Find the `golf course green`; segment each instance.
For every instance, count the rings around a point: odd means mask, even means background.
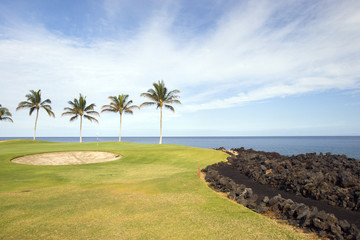
[[[142,144],[111,142],[89,143],[59,143],[24,140],[0,141],[0,239],[308,239],[312,237],[296,229],[255,213],[217,193],[208,187],[203,179],[199,179],[198,169],[217,162],[226,160],[227,155],[220,151],[175,145]],[[115,153],[122,156],[119,160],[91,164],[56,166],[42,166],[18,164],[10,161],[14,158],[31,154],[65,151],[102,151]]]

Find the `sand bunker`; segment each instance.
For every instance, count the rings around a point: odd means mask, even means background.
[[[121,156],[117,154],[108,152],[92,151],[76,151],[72,152],[56,152],[39,154],[22,156],[10,161],[21,164],[34,165],[67,165],[84,164],[104,162],[117,160],[121,158]]]

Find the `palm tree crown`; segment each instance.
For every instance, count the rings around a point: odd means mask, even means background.
[[[35,141],[36,133],[36,127],[38,118],[38,114],[41,107],[42,108],[47,112],[49,116],[55,117],[55,114],[54,114],[50,105],[52,100],[48,99],[47,99],[43,101],[41,99],[41,90],[36,91],[32,90],[30,90],[30,94],[26,94],[27,101],[23,101],[19,103],[17,108],[15,109],[17,110],[29,108],[29,115],[33,115],[31,114],[36,110],[37,115],[36,116],[34,131],[34,138],[33,138]]]
[[[140,105],[140,107],[149,105],[153,105],[156,104],[158,109],[163,107],[163,106],[169,109],[174,112],[175,111],[173,107],[169,104],[175,103],[180,104],[182,103],[178,100],[179,96],[175,94],[180,93],[180,91],[176,89],[168,92],[167,88],[166,88],[164,83],[162,79],[162,81],[158,81],[158,83],[153,83],[153,85],[154,89],[150,89],[145,93],[141,93],[143,94],[139,95],[147,98],[151,100],[151,102],[145,102]]]
[[[139,95],[147,98],[152,101],[148,102],[145,102],[140,105],[140,107],[145,106],[151,105],[155,105],[156,103],[157,108],[160,108],[160,139],[159,144],[163,143],[162,142],[162,108],[164,107],[174,112],[174,107],[170,105],[173,103],[180,104],[182,103],[178,100],[179,96],[175,94],[181,93],[180,92],[180,91],[176,89],[171,91],[168,91],[163,81],[158,81],[157,83],[153,83],[153,85],[154,89],[150,89],[145,93],[141,93],[143,94]]]
[[[98,112],[94,110],[95,104],[93,103],[87,106],[86,103],[86,97],[83,97],[81,93],[78,99],[74,98],[74,101],[68,101],[69,106],[71,107],[66,107],[64,108],[65,112],[61,114],[63,115],[62,116],[70,115],[74,115],[70,118],[70,122],[76,120],[80,115],[80,142],[82,142],[82,138],[81,134],[82,128],[82,119],[83,117],[91,121],[91,122],[94,121],[98,123],[98,120],[90,115],[100,116]]]
[[[122,115],[123,113],[132,114],[134,114],[133,113],[132,109],[137,108],[139,107],[135,105],[130,105],[134,102],[131,100],[128,101],[128,99],[129,95],[123,94],[116,96],[110,96],[108,97],[111,101],[109,105],[106,105],[102,106],[102,111],[100,112],[112,112],[117,113],[117,111],[120,115],[120,124],[119,139],[119,143],[121,140],[121,133]]]
[[[2,106],[0,103],[0,121],[8,121],[13,122],[12,117],[11,119],[12,115],[7,108],[3,107]]]
[[[111,103],[108,105],[103,105],[102,107],[102,111],[100,112],[107,112],[105,111],[112,112],[119,112],[120,115],[124,113],[133,114],[133,113],[132,109],[137,108],[139,108],[135,105],[130,105],[134,102],[131,100],[128,101],[128,99],[129,95],[125,94],[120,94],[122,95],[114,96],[110,96],[107,98],[111,100]]]

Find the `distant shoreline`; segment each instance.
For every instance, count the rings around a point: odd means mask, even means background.
[[[190,137],[163,137],[163,144],[180,145],[203,148],[212,148],[214,149],[222,147],[227,149],[243,147],[247,149],[251,148],[258,151],[277,152],[283,155],[294,155],[308,153],[325,153],[329,152],[333,154],[344,154],[352,158],[360,159],[360,136],[293,136],[255,137],[257,136],[247,137],[242,136],[240,137],[229,136],[223,137],[206,137],[202,136]],[[153,137],[122,137],[122,142],[128,142],[150,144],[158,144],[159,136]],[[79,137],[37,137],[37,140],[55,142],[79,143]],[[97,143],[106,142],[117,142],[119,137],[108,137],[96,136],[94,137],[83,137],[83,141],[88,143],[93,142]],[[26,139],[32,140],[32,137],[0,137],[0,140]]]
[[[225,136],[164,136],[162,137],[171,138],[330,138],[335,137],[333,138],[340,137],[360,137],[360,135],[297,135],[288,135],[290,136],[282,135],[274,135],[270,136],[266,135],[262,136],[263,135],[255,136],[229,136],[223,135]],[[79,136],[37,136],[37,138],[79,138]],[[34,137],[32,136],[27,136],[29,137],[21,136],[12,137],[4,136],[0,136],[0,140],[1,138],[12,139],[29,139]],[[96,136],[83,136],[83,138],[94,138],[98,137],[105,138],[118,138],[118,136],[104,136],[100,135],[98,136],[94,135]],[[157,138],[160,136],[124,136],[122,137],[129,138]]]

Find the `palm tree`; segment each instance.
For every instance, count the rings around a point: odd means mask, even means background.
[[[95,104],[93,103],[87,106],[86,103],[86,95],[84,98],[81,93],[78,99],[74,98],[74,101],[68,101],[68,104],[72,107],[66,107],[63,109],[67,112],[62,113],[62,116],[69,115],[75,115],[70,118],[70,122],[76,120],[80,115],[80,144],[82,141],[82,121],[83,117],[91,121],[91,122],[94,121],[98,123],[98,120],[90,115],[93,115],[100,116],[98,112],[94,110]]]
[[[156,104],[158,109],[159,107],[160,109],[160,137],[159,144],[162,144],[162,111],[163,107],[169,109],[174,112],[174,107],[170,105],[174,103],[180,104],[182,103],[178,100],[179,96],[175,94],[180,93],[180,91],[176,89],[171,91],[168,91],[163,81],[158,81],[157,83],[153,83],[153,85],[154,89],[150,89],[145,93],[141,93],[143,94],[139,95],[147,98],[151,100],[151,102],[145,102],[140,105],[140,109],[143,106],[152,105]]]
[[[8,121],[13,122],[12,117],[11,119],[12,115],[7,108],[3,107],[2,106],[0,103],[0,121]]]
[[[54,114],[50,105],[52,100],[48,99],[41,101],[41,90],[36,91],[32,90],[30,90],[30,94],[28,94],[24,97],[26,97],[28,101],[23,101],[19,103],[17,108],[15,109],[18,110],[27,108],[31,109],[29,111],[29,115],[33,115],[32,114],[36,109],[36,116],[34,130],[34,135],[33,140],[35,140],[36,136],[36,129],[39,111],[41,107],[42,108],[45,109],[49,116],[51,116],[55,118],[55,114]]]
[[[109,105],[106,105],[102,106],[102,109],[104,109],[100,112],[112,112],[116,113],[118,112],[120,116],[120,125],[119,138],[119,142],[121,142],[121,132],[122,118],[122,114],[124,113],[133,114],[133,113],[132,109],[137,108],[139,107],[135,105],[130,105],[134,102],[131,100],[127,100],[129,96],[130,95],[126,95],[122,94],[117,96],[110,96],[108,97],[111,101]]]

